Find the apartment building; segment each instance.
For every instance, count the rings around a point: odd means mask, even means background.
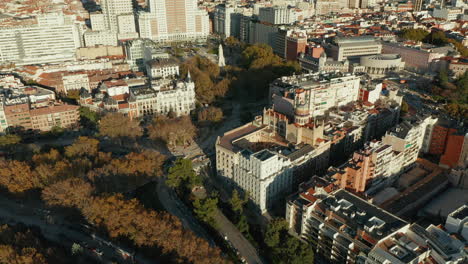
[[[311,182],[310,185],[304,184],[299,192],[288,198],[286,212],[286,220],[289,224],[290,230],[311,244],[317,257],[331,263],[364,263],[369,253],[377,242],[407,225],[403,220],[369,203],[355,195],[343,189],[334,190],[332,186],[323,184],[323,182]]]
[[[422,263],[449,264],[456,264],[466,262],[467,258],[464,247],[464,243],[459,239],[453,236],[442,227],[431,225],[425,229],[417,224],[409,224],[377,243],[369,254],[365,264],[375,264],[392,263],[399,264]]]
[[[1,132],[3,132],[9,127],[20,127],[26,130],[30,129],[42,131],[49,131],[54,127],[59,127],[66,128],[74,126],[78,124],[79,118],[78,106],[74,106],[60,103],[56,101],[54,92],[39,87],[29,86],[24,86],[19,80],[12,76],[8,75],[0,77],[0,108],[1,110],[0,115]]]
[[[40,64],[62,62],[75,60],[76,49],[82,46],[79,26],[72,21],[71,17],[60,14],[45,14],[37,17],[37,24],[25,26],[0,27],[0,63],[14,63],[17,65]]]
[[[389,131],[388,131],[386,135],[381,139],[384,144],[392,145],[394,151],[400,152],[404,153],[404,161],[400,166],[404,168],[408,168],[415,162],[422,147],[421,138],[424,139],[424,134],[426,130],[421,121],[404,121]]]
[[[333,107],[337,107],[345,105],[358,99],[360,83],[360,78],[354,75],[339,73],[328,73],[326,74],[316,73],[305,74],[287,77],[281,77],[270,84],[270,99],[272,99],[273,95],[278,96],[278,103],[284,108],[288,108],[287,112],[293,112],[292,109],[300,110],[297,123],[304,124],[313,117],[324,115],[326,111]]]
[[[52,105],[48,107],[45,107],[33,109],[30,110],[30,114],[32,129],[36,130],[45,131],[50,131],[53,127],[69,128],[78,125],[79,118],[79,106],[61,104],[63,105]]]
[[[358,37],[335,37],[333,43],[325,46],[327,53],[331,55],[334,60],[341,61],[348,59],[355,58],[368,55],[374,55],[382,53],[382,44],[372,36],[360,36]]]
[[[29,101],[27,97],[20,97],[18,98],[10,99],[4,102],[3,106],[6,120],[9,127],[21,127],[25,129],[32,129],[31,116],[29,110]]]
[[[375,167],[376,166],[372,161],[372,159],[370,151],[359,151],[354,153],[353,157],[347,162],[341,166],[337,168],[332,168],[329,172],[329,177],[333,179],[335,185],[342,189],[351,190],[358,193],[365,191],[368,183],[373,177],[374,179]]]

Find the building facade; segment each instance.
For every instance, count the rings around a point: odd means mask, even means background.
[[[76,49],[81,47],[81,39],[79,27],[72,21],[70,17],[59,14],[47,14],[39,17],[37,24],[28,26],[6,27],[0,27],[0,63],[5,63],[10,62],[18,65],[39,64],[61,62],[75,60]]]
[[[140,12],[138,18],[141,38],[147,38],[157,42],[190,41],[207,39],[209,32],[209,20],[208,13],[204,10],[198,8],[196,0],[149,0],[149,6],[150,12]]]

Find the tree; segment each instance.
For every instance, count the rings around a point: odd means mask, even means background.
[[[170,168],[168,173],[166,182],[168,186],[177,189],[181,189],[183,188],[191,190],[195,186],[201,184],[201,180],[199,176],[194,172],[191,160],[187,159],[180,159],[180,158],[175,161],[174,165]]]
[[[448,43],[448,40],[444,32],[443,31],[435,30],[437,31],[432,31],[429,35],[428,34],[424,40],[426,42],[435,45],[443,45]]]
[[[65,148],[65,155],[69,158],[73,158],[86,156],[89,157],[94,157],[97,155],[99,147],[99,141],[93,138],[86,137],[80,136],[73,144]]]
[[[441,69],[438,74],[438,79],[439,83],[441,86],[445,86],[446,82],[447,84],[449,80],[448,78],[448,74],[446,70],[445,69]]]
[[[213,248],[204,240],[197,237],[193,232],[185,230],[179,220],[175,217],[166,213],[158,213],[146,210],[136,199],[129,200],[125,200],[122,195],[113,195],[104,197],[96,197],[92,199],[90,204],[82,209],[83,214],[88,221],[98,226],[101,226],[108,230],[110,237],[128,237],[138,246],[150,247],[155,246],[159,247],[164,253],[175,254],[177,258],[176,262],[180,263],[209,264],[225,263],[221,256],[219,249]]]
[[[215,217],[217,213],[217,207],[218,199],[216,198],[212,198],[208,197],[204,199],[197,199],[193,202],[194,210],[195,213],[199,219],[211,225],[212,226],[216,226]]]
[[[99,114],[95,112],[90,110],[88,107],[83,107],[83,106],[79,108],[80,118],[80,123],[82,127],[94,130],[97,128],[97,125],[100,119],[100,115]]]
[[[198,113],[198,121],[202,121],[217,122],[221,121],[223,117],[223,112],[220,108],[211,106],[206,108],[201,109]]]
[[[94,189],[91,184],[82,179],[75,178],[71,178],[56,183],[49,186],[43,189],[42,194],[42,198],[48,205],[53,206],[71,207],[82,208],[87,204],[88,204],[92,196]]]
[[[272,253],[272,263],[289,263],[293,264],[308,263],[313,263],[313,251],[308,245],[304,244],[297,239],[293,237],[288,234],[288,224],[285,220],[281,219],[275,219],[269,223],[265,236],[265,242],[270,249]]]
[[[183,145],[190,144],[196,136],[196,128],[188,116],[184,116],[176,118],[171,119],[167,117],[163,116],[156,116],[153,120],[152,124],[148,127],[149,137],[154,140],[162,140],[167,144],[171,146]]]
[[[41,187],[41,183],[37,173],[33,172],[30,167],[27,163],[14,160],[0,160],[0,185],[6,188],[9,192],[14,193],[21,193],[31,189],[37,188]]]
[[[79,255],[83,253],[83,247],[80,245],[76,243],[73,243],[71,249],[72,256],[73,255]]]
[[[250,229],[249,226],[247,219],[245,215],[241,215],[239,219],[236,224],[237,229],[243,234],[248,235],[250,235],[249,230]]]
[[[247,203],[248,199],[247,195],[244,195],[244,198],[241,198],[237,190],[235,188],[232,193],[232,196],[229,202],[233,211],[238,214],[242,214],[243,208],[246,203]]]
[[[131,138],[134,139],[142,135],[142,130],[139,124],[136,120],[132,120],[119,113],[107,113],[101,120],[99,126],[99,133],[103,136],[107,136],[113,139]]]
[[[21,142],[21,137],[17,136],[19,135],[15,135],[7,134],[9,135],[0,136],[0,147],[8,146],[17,144]]]
[[[72,100],[78,101],[80,98],[80,90],[76,89],[75,90],[71,90],[67,91],[66,97]]]
[[[404,38],[405,39],[416,41],[418,41],[419,42],[424,40],[429,34],[430,33],[423,29],[406,29],[401,32],[400,36]]]

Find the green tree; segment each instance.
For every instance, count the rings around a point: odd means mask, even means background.
[[[443,31],[435,30],[437,31],[433,31],[425,37],[424,42],[429,43],[435,45],[443,45],[448,43],[448,40],[444,32]]]
[[[201,185],[201,180],[199,176],[194,172],[191,160],[187,159],[182,159],[180,158],[175,161],[174,165],[169,170],[166,181],[167,185],[173,188],[181,190],[184,188],[190,190],[195,186]]]
[[[429,34],[430,33],[423,29],[406,29],[401,32],[400,36],[406,39],[416,41],[423,41]]]
[[[308,245],[301,242],[297,239],[288,234],[288,224],[285,220],[281,219],[275,219],[270,222],[267,228],[265,235],[265,243],[270,249],[272,253],[272,263],[285,263],[292,264],[309,263],[313,263],[313,251]]]
[[[441,69],[438,74],[438,77],[439,83],[441,86],[445,86],[449,81],[448,74],[446,70],[445,69]]]
[[[249,225],[247,219],[248,218],[244,215],[241,215],[239,219],[236,224],[237,229],[243,234],[248,235],[250,235],[249,230],[250,230]]]
[[[76,243],[73,243],[71,249],[72,256],[73,255],[79,255],[83,253],[83,250],[82,246]]]
[[[100,115],[98,113],[91,110],[87,107],[81,107],[79,108],[80,118],[80,123],[82,127],[94,130],[97,128],[98,123],[100,119]]]
[[[197,199],[193,202],[194,210],[195,213],[199,219],[213,226],[216,226],[215,217],[218,209],[217,208],[218,199],[213,197],[208,197],[204,199]]]
[[[248,199],[247,195],[243,195],[245,196],[242,198],[240,197],[239,193],[235,188],[232,193],[232,196],[229,202],[233,211],[234,212],[240,215],[241,213],[242,215],[244,205],[247,203]]]

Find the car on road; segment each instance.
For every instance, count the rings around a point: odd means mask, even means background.
[[[96,254],[96,255],[101,256],[103,255],[103,251],[101,249],[95,248],[90,250]]]

